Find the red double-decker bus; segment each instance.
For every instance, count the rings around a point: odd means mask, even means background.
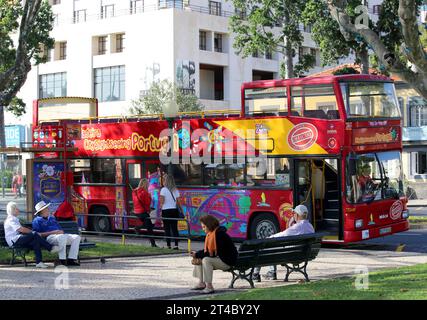
[[[141,177],[148,177],[157,215],[157,227],[162,228],[158,200],[161,176],[168,168],[173,174],[184,201],[183,208],[190,226],[191,236],[203,235],[199,222],[199,216],[212,213],[227,227],[232,237],[240,239],[262,238],[286,228],[295,205],[304,204],[308,207],[311,221],[317,231],[325,231],[324,241],[339,242],[353,242],[388,235],[409,229],[401,165],[401,117],[393,83],[388,77],[368,75],[346,75],[325,77],[259,81],[243,84],[241,111],[218,111],[179,115],[173,119],[164,119],[162,115],[119,118],[82,118],[78,120],[62,118],[41,120],[38,116],[44,105],[55,105],[55,99],[39,100],[35,105],[34,115],[33,146],[43,148],[31,165],[41,178],[35,181],[33,200],[58,201],[69,197],[78,212],[88,214],[80,222],[85,228],[107,232],[113,230],[130,228],[140,223],[132,218],[118,219],[133,213],[129,185],[135,186]],[[181,224],[182,232],[186,232],[185,224]]]

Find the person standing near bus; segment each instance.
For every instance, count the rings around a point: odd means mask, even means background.
[[[19,173],[17,173],[16,178],[17,195],[18,195],[20,199],[22,196],[21,190],[22,184],[22,175]]]
[[[179,214],[178,207],[180,204],[180,194],[175,184],[174,178],[170,175],[165,175],[163,179],[163,187],[160,192],[160,204],[162,211],[163,224],[165,232],[167,246],[170,250],[171,246],[171,238],[174,238],[175,245],[174,249],[178,251],[178,239],[179,235],[178,230],[178,222]]]
[[[14,173],[12,180],[12,192],[13,192],[15,196],[15,200],[18,196],[18,192],[17,187],[18,181],[18,177],[17,173]]]
[[[150,218],[151,203],[152,199],[150,194],[148,191],[148,179],[144,178],[140,180],[138,187],[132,190],[132,197],[134,210],[134,214],[139,218],[143,225],[135,227],[136,234],[144,226],[147,230],[147,234],[150,236],[154,236],[153,228],[154,228],[153,224]],[[154,238],[150,238],[150,242],[152,247],[157,247]]]

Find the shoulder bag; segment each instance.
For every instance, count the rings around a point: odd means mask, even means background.
[[[173,194],[173,192],[171,192],[168,188],[168,190],[172,196],[173,200],[174,199],[176,207],[176,209],[178,212],[178,216],[180,219],[184,219],[185,217],[185,216],[181,207],[176,200]]]

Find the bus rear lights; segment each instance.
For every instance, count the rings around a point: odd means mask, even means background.
[[[409,217],[409,211],[408,210],[404,210],[402,213],[402,218],[404,219],[408,219]]]
[[[357,219],[359,220],[355,220],[355,228],[361,228],[363,225],[363,219]]]

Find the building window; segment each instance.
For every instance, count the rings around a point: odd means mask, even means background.
[[[74,23],[78,23],[85,22],[86,20],[86,9],[82,9],[84,10],[78,10],[74,11]]]
[[[235,11],[235,13],[240,19],[245,20],[246,18],[246,9],[240,9],[236,8]]]
[[[427,99],[425,99],[421,97],[410,97],[408,103],[409,104],[410,120],[409,126],[414,127],[416,127],[427,126]]]
[[[412,175],[421,174],[427,174],[427,152],[423,151],[420,151],[416,152],[411,152],[412,164],[412,168],[411,173]]]
[[[183,0],[159,0],[159,8],[174,8],[183,9]]]
[[[259,53],[258,50],[256,50],[252,53],[252,57],[257,58],[259,57]]]
[[[94,76],[95,96],[100,102],[113,101],[121,101],[125,100],[125,66],[117,66],[113,67],[99,68],[95,69]]]
[[[300,46],[298,49],[298,57],[301,58],[302,58],[302,57],[304,54],[304,47]]]
[[[51,0],[50,3],[52,5],[56,5],[61,4],[61,0]]]
[[[106,54],[107,50],[107,36],[101,36],[99,37],[98,38],[98,55],[102,55]]]
[[[214,36],[214,48],[215,52],[223,52],[223,48],[222,41],[223,41],[222,34],[215,33]]]
[[[381,5],[373,5],[373,14],[379,14],[381,9]]]
[[[213,15],[221,16],[221,3],[219,2],[213,1],[209,1],[209,12],[212,16]]]
[[[119,53],[123,52],[124,50],[124,46],[125,34],[116,34],[116,52]]]
[[[61,73],[57,73],[41,75],[39,77],[39,98],[41,99],[45,98],[58,97],[62,97],[67,96],[67,86],[66,71]]]
[[[134,0],[130,1],[130,13],[133,14],[140,13],[144,11],[144,4],[143,0]]]
[[[60,42],[59,45],[59,60],[66,60],[67,56],[67,42]]]
[[[104,19],[114,17],[114,5],[112,4],[110,5],[105,5],[101,6],[101,19]]]
[[[272,60],[272,51],[271,49],[267,49],[265,55],[265,59]]]
[[[206,31],[199,31],[199,49],[202,50],[207,50],[207,35]]]

